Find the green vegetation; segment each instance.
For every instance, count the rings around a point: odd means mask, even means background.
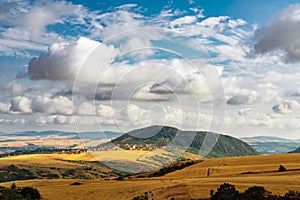
[[[66,163],[71,162],[80,164],[82,165],[75,168],[65,168],[51,167],[38,165],[34,166],[22,165],[11,165],[5,166],[0,168],[0,182],[4,182],[20,180],[41,179],[83,179],[87,179],[112,178],[129,175],[127,173],[105,167],[101,162],[91,161],[93,162],[85,161],[66,161]]]
[[[8,188],[0,186],[0,199],[7,200],[37,200],[41,199],[41,196],[38,190],[36,189],[31,187],[17,188],[17,186],[13,183],[10,188]]]
[[[10,181],[19,180],[24,180],[37,178],[37,176],[33,173],[30,171],[26,169],[20,168],[14,165],[10,165],[2,168],[0,168],[0,182]]]
[[[194,161],[190,161],[188,162],[184,162],[172,164],[169,166],[162,168],[155,172],[154,172],[147,176],[150,177],[155,177],[162,176],[169,173],[176,171],[176,170],[180,170],[184,168],[192,165],[197,163],[199,163]]]
[[[283,172],[287,170],[286,169],[283,165],[280,165],[278,170],[279,172]]]
[[[166,148],[166,150],[173,147],[185,149],[188,148],[187,151],[196,154],[201,154],[200,150],[203,142],[207,134],[216,134],[214,133],[201,131],[197,132],[189,131],[181,131],[175,128],[171,127],[163,126],[153,126],[146,128],[135,130],[113,140],[112,139],[112,143],[124,149],[131,149],[137,146],[143,146],[154,149],[157,148]],[[257,151],[250,146],[246,143],[242,141],[232,137],[224,135],[220,135],[216,144],[211,151],[206,157],[211,157],[209,158],[218,157],[242,156],[251,155],[258,155]],[[145,138],[148,134],[150,137]]]
[[[135,197],[131,200],[148,200],[149,199],[148,192],[146,192],[143,194]]]
[[[220,185],[216,192],[213,191],[215,190],[211,190],[210,196],[211,194],[210,200],[262,200],[299,200],[300,198],[300,192],[296,191],[289,191],[284,195],[283,196],[277,195],[273,195],[272,192],[266,190],[264,187],[260,186],[253,186],[248,188],[245,192],[241,193],[237,190],[236,189],[234,185],[227,183],[223,183],[225,184]]]

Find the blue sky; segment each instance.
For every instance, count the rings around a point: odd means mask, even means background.
[[[300,53],[300,4],[295,0],[275,0],[271,3],[267,0],[223,0],[219,1],[203,0],[175,1],[127,1],[19,1],[14,1],[1,1],[0,18],[0,86],[2,93],[0,100],[0,130],[7,132],[30,130],[47,130],[86,131],[109,130],[126,131],[155,124],[164,124],[192,130],[208,130],[225,133],[238,137],[253,135],[272,135],[299,139],[298,133],[300,128],[300,72],[299,67]]]

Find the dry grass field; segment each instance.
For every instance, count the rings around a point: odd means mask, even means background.
[[[227,182],[235,185],[241,192],[250,186],[256,185],[260,185],[271,191],[275,194],[283,194],[289,190],[296,190],[300,191],[300,154],[288,154],[286,155],[271,155],[242,157],[206,159],[199,163],[171,173],[161,177],[151,178],[138,178],[126,179],[122,181],[112,180],[95,180],[51,179],[19,181],[15,181],[18,186],[28,186],[37,187],[45,200],[60,199],[78,199],[82,200],[87,199],[131,199],[135,196],[148,192],[150,199],[171,199],[173,196],[176,199],[191,199],[208,198],[211,189],[215,189],[222,183]],[[9,158],[5,162],[11,161],[11,163],[20,162],[33,162],[34,158],[28,161],[28,157],[24,156],[17,159]],[[50,159],[45,159],[48,161],[42,161],[45,157],[38,161],[38,155],[35,162],[44,162],[49,164],[54,161]],[[278,172],[279,165],[284,165],[288,170],[284,172]],[[9,186],[12,182],[0,183],[0,185]],[[70,185],[76,181],[82,183],[82,185]],[[3,159],[0,159],[0,165],[3,165]]]

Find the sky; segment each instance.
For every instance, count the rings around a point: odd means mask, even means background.
[[[124,132],[156,124],[173,126],[186,130],[205,130],[228,134],[237,137],[264,135],[300,139],[300,2],[295,0],[250,0],[172,0],[154,2],[149,0],[75,1],[48,1],[0,0],[0,131],[8,133],[31,130],[92,131],[114,130]]]

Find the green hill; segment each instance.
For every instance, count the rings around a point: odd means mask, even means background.
[[[152,149],[159,148],[185,150],[192,153],[202,155],[206,157],[228,157],[235,156],[258,155],[257,151],[255,150],[245,142],[230,136],[224,135],[219,135],[215,133],[208,132],[202,131],[182,131],[178,129],[172,127],[164,126],[152,126],[150,127],[144,128],[132,131],[125,134],[113,140],[112,139],[112,143],[117,146],[124,149]],[[209,146],[213,147],[212,150]],[[204,147],[208,146],[208,148]]]

